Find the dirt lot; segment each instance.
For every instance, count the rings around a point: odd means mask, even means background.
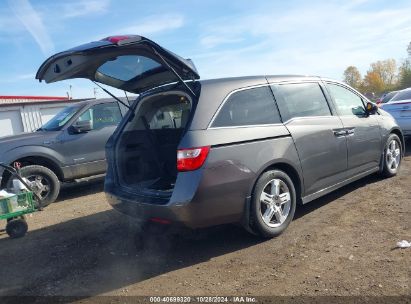
[[[296,218],[284,234],[272,240],[262,241],[257,239],[238,227],[230,225],[201,231],[196,238],[187,237],[179,241],[178,246],[162,246],[157,250],[141,253],[134,248],[134,229],[132,223],[125,217],[112,210],[105,201],[102,183],[96,182],[65,189],[56,203],[29,218],[29,233],[22,239],[9,239],[4,231],[0,232],[0,295],[74,295],[88,297],[98,295],[255,295],[361,295],[378,296],[383,295],[402,296],[411,294],[411,249],[395,249],[396,242],[403,239],[411,241],[411,152],[403,161],[399,176],[385,180],[375,176],[368,177],[298,209]],[[411,141],[406,148],[411,151]]]

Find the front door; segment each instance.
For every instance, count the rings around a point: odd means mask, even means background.
[[[338,116],[334,116],[324,95],[322,87],[316,82],[307,82],[305,83],[296,83],[278,84],[272,86],[274,93],[284,124],[287,128],[292,136],[299,156],[304,178],[304,190],[303,197],[320,191],[343,180],[345,172],[347,168],[347,155],[346,140],[343,131],[343,126]]]
[[[364,103],[361,97],[347,87],[337,83],[327,82],[327,87],[335,104],[343,124],[346,131],[348,158],[348,167],[347,178],[351,177],[363,172],[377,168],[380,163],[382,150],[380,129],[376,116],[367,114]]]
[[[118,103],[115,102],[105,103],[96,104],[84,110],[75,122],[91,120],[92,130],[84,133],[77,133],[70,127],[65,130],[64,138],[62,140],[61,149],[64,149],[70,156],[70,165],[73,176],[77,178],[104,173],[106,170],[105,145],[108,139],[114,131],[122,118]]]

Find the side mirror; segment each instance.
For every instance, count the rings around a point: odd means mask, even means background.
[[[84,133],[92,130],[93,129],[92,122],[91,120],[86,120],[84,121],[77,121],[72,125],[72,129],[73,129],[75,133]]]
[[[369,102],[367,102],[366,106],[366,110],[367,114],[372,115],[376,113],[377,113],[378,110],[378,106],[376,104]]]

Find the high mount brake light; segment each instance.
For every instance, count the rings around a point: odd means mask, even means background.
[[[181,172],[195,170],[201,167],[204,163],[208,155],[211,146],[204,146],[206,147],[201,147],[185,149],[181,149],[177,150],[177,170]]]
[[[120,35],[118,36],[110,36],[103,39],[101,40],[106,41],[108,41],[114,44],[116,44],[120,41],[128,39],[132,38],[130,37],[132,36]]]

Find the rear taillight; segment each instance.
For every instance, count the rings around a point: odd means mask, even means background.
[[[181,172],[184,171],[190,171],[195,170],[201,167],[206,159],[211,147],[207,146],[205,147],[201,147],[185,149],[181,149],[177,150],[177,170]]]

